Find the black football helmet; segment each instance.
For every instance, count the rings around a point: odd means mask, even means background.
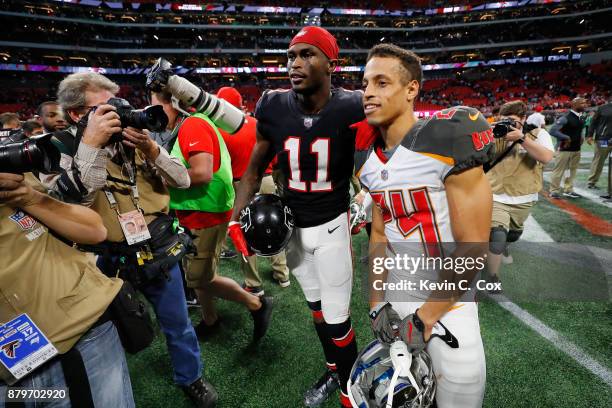
[[[274,194],[258,194],[253,199],[241,212],[240,219],[241,228],[248,245],[255,254],[262,256],[270,256],[278,254],[287,246],[294,228],[294,217],[289,207],[285,205],[280,197]]]

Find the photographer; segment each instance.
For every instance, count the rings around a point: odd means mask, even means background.
[[[58,176],[44,177],[45,182],[65,199],[91,206],[101,217],[108,231],[107,241],[91,249],[99,255],[98,264],[106,275],[123,277],[133,283],[152,304],[166,340],[174,371],[174,380],[192,400],[202,407],[214,407],[217,397],[214,388],[203,379],[199,345],[187,311],[178,262],[187,245],[174,231],[172,218],[168,216],[169,194],[167,186],[184,189],[191,184],[186,168],[177,159],[173,159],[148,136],[148,132],[129,127],[129,122],[137,113],[126,111],[126,101],[113,99],[120,87],[98,73],[79,73],[69,75],[58,86],[58,100],[72,126],[65,131],[55,134],[62,151],[61,165],[64,171]],[[135,229],[129,227],[130,222],[147,227]],[[164,114],[164,127],[167,120]]]
[[[99,215],[85,207],[59,202],[41,192],[43,188],[33,177],[14,174],[0,173],[0,250],[3,255],[0,259],[0,340],[0,395],[0,406],[5,406],[11,395],[9,387],[62,389],[65,393],[62,403],[69,399],[72,407],[134,407],[128,368],[116,328],[110,320],[108,307],[123,286],[120,280],[104,276],[86,254],[65,244],[57,236],[80,243],[95,244],[106,238],[106,230]],[[19,370],[19,364],[24,364],[27,370]]]
[[[513,101],[502,105],[500,112],[501,120],[512,122],[508,133],[502,138],[496,138],[496,151],[498,156],[508,152],[487,174],[493,191],[493,205],[488,266],[492,281],[497,282],[502,255],[506,249],[507,244],[518,240],[523,231],[523,225],[530,213],[531,209],[538,199],[538,194],[543,186],[543,166],[553,158],[554,150],[551,137],[546,130],[537,127],[525,125],[527,106],[521,101]]]

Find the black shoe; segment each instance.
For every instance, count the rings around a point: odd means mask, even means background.
[[[569,192],[563,193],[563,196],[571,198],[580,198],[583,196],[581,195],[576,193],[572,191],[573,192]]]
[[[237,257],[237,252],[229,249],[227,250],[222,250],[220,253],[220,259],[232,259],[236,257]]]
[[[209,339],[213,335],[219,331],[220,325],[220,318],[218,317],[216,321],[211,325],[207,325],[203,320],[196,326],[194,326],[195,333],[200,341],[205,341]]]
[[[186,302],[187,308],[193,308],[200,307],[197,297],[194,290],[190,288],[188,288],[185,292]]]
[[[250,311],[254,322],[254,329],[253,336],[255,341],[261,339],[265,334],[270,326],[272,309],[273,309],[273,298],[268,296],[269,297],[260,297],[262,304],[261,308],[255,311]]]
[[[256,296],[260,297],[264,296],[264,291],[262,287],[260,286],[249,286],[245,284],[247,283],[244,283],[241,285],[243,289],[252,294]]]
[[[326,369],[325,373],[321,377],[312,387],[305,392],[304,397],[304,406],[311,408],[321,406],[339,387],[339,380],[336,372]]]
[[[553,193],[550,193],[550,198],[559,199],[561,199],[562,198],[560,194],[555,192],[551,192]]]
[[[218,394],[211,384],[201,377],[189,386],[181,387],[183,391],[198,408],[213,408],[216,406],[218,399]]]
[[[598,186],[594,184],[588,184],[587,187],[589,189],[598,189]]]

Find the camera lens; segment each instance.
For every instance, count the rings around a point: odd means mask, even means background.
[[[59,170],[60,152],[51,141],[52,134],[50,133],[44,135],[33,137],[22,142],[13,143],[4,146],[0,146],[0,172],[19,174],[28,172],[37,171],[44,173],[52,173]]]

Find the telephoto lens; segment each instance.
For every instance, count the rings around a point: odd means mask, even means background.
[[[59,163],[61,154],[57,147],[51,142],[52,133],[48,133],[43,135],[31,137],[23,141],[0,146],[0,172],[7,173],[19,174],[36,171],[47,174],[56,173],[60,171]]]
[[[510,119],[503,119],[493,124],[493,132],[494,138],[502,138],[506,136],[506,134],[510,132],[512,127],[515,125],[514,121]]]
[[[152,106],[139,110],[134,109],[128,101],[122,98],[112,97],[106,103],[115,107],[118,115],[119,115],[122,128],[131,127],[138,129],[145,129],[157,132],[165,130],[168,123],[168,118],[161,105]],[[109,139],[109,143],[119,142],[123,139],[122,135],[119,133],[114,135]]]

